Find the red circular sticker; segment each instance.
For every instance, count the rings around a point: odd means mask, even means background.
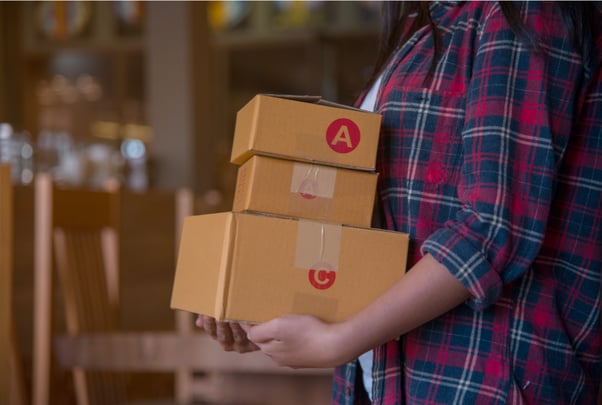
[[[352,120],[345,118],[341,118],[332,122],[328,127],[326,133],[326,139],[329,146],[332,150],[338,153],[348,153],[354,150],[358,145],[360,141],[360,129]]]
[[[334,284],[336,276],[336,272],[332,271],[324,270],[313,270],[313,269],[309,271],[309,280],[314,288],[322,290],[330,288]]]
[[[327,263],[322,262],[320,263],[316,263],[309,271],[308,277],[310,282],[314,288],[321,290],[328,289],[334,284],[336,276],[336,271],[334,271],[332,266]]]

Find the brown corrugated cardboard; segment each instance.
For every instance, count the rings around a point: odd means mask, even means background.
[[[301,313],[314,315],[326,321],[342,320],[360,310],[399,279],[404,274],[407,258],[408,238],[406,234],[313,221],[246,213],[227,212],[186,217],[184,224],[171,302],[172,308],[210,315],[219,320],[238,320],[262,322],[287,313]]]
[[[237,113],[235,130],[231,158],[232,163],[241,164],[255,154],[285,157],[292,160],[299,160],[363,170],[374,170],[376,153],[381,121],[381,115],[328,102],[315,97],[305,97],[262,95],[257,95]]]
[[[254,156],[239,168],[233,204],[233,211],[243,211],[248,210],[352,225],[370,228],[378,173],[368,172],[260,156]]]

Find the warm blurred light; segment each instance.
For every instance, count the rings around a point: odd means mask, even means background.
[[[118,139],[120,136],[120,127],[119,123],[115,122],[103,121],[98,121],[91,124],[91,131],[92,135],[99,138],[110,139]]]
[[[150,143],[152,140],[152,131],[151,126],[139,124],[132,124],[130,123],[122,125],[117,122],[107,121],[96,121],[91,126],[91,132],[93,136],[106,139],[134,139],[146,143]]]
[[[249,14],[252,6],[253,6],[253,2],[241,1],[210,1],[208,4],[208,18],[209,24],[212,29],[217,31],[234,29],[241,24]]]

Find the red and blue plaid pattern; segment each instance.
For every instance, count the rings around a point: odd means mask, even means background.
[[[531,2],[519,5],[521,14],[541,39],[541,51],[529,51],[514,35],[496,2],[432,3],[433,19],[441,31],[443,47],[433,76],[425,77],[433,57],[433,36],[428,26],[421,29],[400,49],[385,72],[376,107],[383,117],[378,163],[380,199],[385,227],[412,235],[410,265],[427,252],[444,264],[470,291],[474,299],[406,335],[375,350],[373,377],[373,404],[596,404],[601,370],[600,345],[600,274],[602,266],[602,84],[601,61],[602,38],[596,37],[593,64],[585,69],[552,2]],[[337,368],[333,391],[334,404],[362,404],[355,391],[357,362]]]

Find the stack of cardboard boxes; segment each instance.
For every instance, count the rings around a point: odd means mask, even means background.
[[[192,216],[185,219],[172,295],[171,307],[210,315],[219,320],[265,321],[289,313],[311,314],[327,321],[343,320],[358,311],[383,292],[404,274],[407,257],[408,237],[402,233],[370,229],[376,186],[375,159],[381,120],[380,115],[326,102],[316,97],[301,97],[258,95],[238,112],[231,159],[239,168],[232,212]]]

